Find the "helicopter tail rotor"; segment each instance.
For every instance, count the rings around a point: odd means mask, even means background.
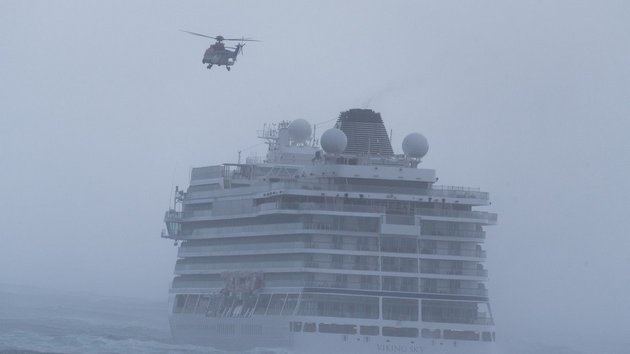
[[[242,56],[243,52],[243,48],[245,44],[243,43],[238,43],[233,47],[229,48],[234,50],[234,58],[236,58],[240,53]]]

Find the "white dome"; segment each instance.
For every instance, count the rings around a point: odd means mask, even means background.
[[[320,141],[322,147],[326,153],[333,154],[340,153],[344,151],[347,145],[347,137],[344,132],[336,128],[332,128],[325,131],[322,135]]]
[[[410,157],[417,158],[421,158],[426,155],[429,149],[429,145],[427,139],[422,135],[418,133],[412,133],[407,135],[404,139],[402,143],[402,147],[404,154]]]
[[[289,135],[292,140],[297,143],[302,143],[309,139],[312,132],[310,124],[306,120],[302,119],[296,119],[289,124],[288,129]]]

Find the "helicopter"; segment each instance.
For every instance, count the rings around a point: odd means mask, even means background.
[[[205,52],[202,61],[203,64],[207,64],[207,69],[211,69],[213,65],[219,66],[224,65],[228,71],[230,71],[230,67],[235,64],[238,54],[243,52],[243,48],[247,42],[259,42],[259,40],[248,38],[224,38],[223,36],[219,35],[215,37],[203,34],[183,30],[179,30],[183,32],[202,37],[214,39],[216,42],[209,47]],[[239,41],[234,47],[226,47],[222,41]]]

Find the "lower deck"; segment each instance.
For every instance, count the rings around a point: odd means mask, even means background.
[[[445,353],[488,354],[494,351],[494,332],[486,331],[461,331],[397,326],[393,323],[388,325],[374,321],[361,321],[345,319],[319,318],[300,316],[254,316],[247,318],[222,318],[210,317],[200,314],[172,314],[170,320],[173,337],[178,342],[210,346],[218,350],[231,351],[243,351],[258,348],[280,348],[299,353],[321,353],[325,352],[340,353],[381,353],[388,352],[411,353]]]
[[[444,327],[449,330],[457,330],[469,328],[490,327],[494,325],[487,300],[442,297],[438,298],[417,293],[372,292],[340,291],[336,289],[310,288],[302,288],[289,292],[279,291],[271,293],[255,291],[234,293],[223,289],[204,294],[176,294],[172,296],[171,313],[176,314],[194,314],[216,318],[249,318],[259,316],[273,317],[278,316],[303,316],[362,320],[395,321],[401,323],[409,323],[417,327],[417,323],[425,323]]]

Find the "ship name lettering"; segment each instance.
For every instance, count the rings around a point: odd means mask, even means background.
[[[421,347],[416,345],[390,344],[377,344],[377,350],[381,352],[400,353],[421,353],[422,351]]]

